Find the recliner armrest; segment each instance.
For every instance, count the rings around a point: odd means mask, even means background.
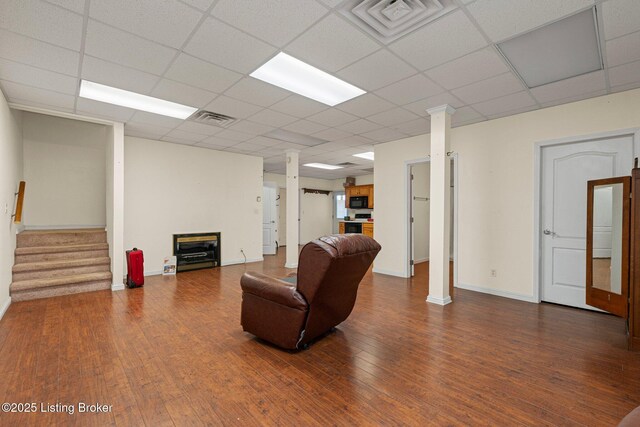
[[[241,286],[243,291],[253,295],[294,309],[305,310],[308,308],[308,304],[302,295],[297,291],[295,287],[284,281],[256,272],[246,272],[241,279]]]

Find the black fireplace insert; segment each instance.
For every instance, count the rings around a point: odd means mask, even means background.
[[[219,232],[211,232],[207,233],[174,234],[173,239],[174,255],[176,256],[178,272],[206,268],[212,268],[220,265],[220,245],[221,241]]]

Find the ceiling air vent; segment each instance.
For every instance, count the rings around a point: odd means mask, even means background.
[[[236,118],[213,112],[204,110],[197,110],[193,115],[189,117],[189,120],[200,123],[220,127],[227,127],[236,122],[237,120]]]
[[[340,13],[377,39],[385,43],[391,42],[454,10],[456,6],[453,0],[347,0],[340,9]]]
[[[351,166],[355,166],[357,164],[350,162],[345,162],[337,164],[338,166],[347,167]]]

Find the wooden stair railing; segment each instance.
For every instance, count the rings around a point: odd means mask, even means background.
[[[22,214],[24,198],[25,188],[26,184],[25,181],[20,181],[19,186],[18,192],[14,194],[18,197],[17,198],[15,213],[11,216],[14,217],[14,224],[18,224],[22,222]]]

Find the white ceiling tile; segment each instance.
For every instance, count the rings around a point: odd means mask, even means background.
[[[165,135],[165,136],[161,138],[161,141],[184,145],[193,146],[198,143],[193,141],[192,140],[179,138]]]
[[[230,126],[231,130],[237,131],[254,135],[260,135],[271,131],[276,128],[247,120],[242,120]]]
[[[390,45],[390,49],[395,52],[402,58],[421,70],[426,70],[484,47],[487,43],[483,37],[462,11],[456,11],[441,18],[404,37]]]
[[[168,133],[172,129],[136,122],[130,121],[125,124],[125,135],[132,136],[140,137],[150,139],[159,139]]]
[[[238,100],[224,96],[220,96],[204,107],[206,110],[237,118],[245,118],[249,117],[262,109],[261,107]]]
[[[205,60],[245,74],[253,71],[277,52],[275,48],[216,19],[209,18],[201,25],[183,51]]]
[[[308,117],[308,121],[309,120],[331,127],[339,126],[348,122],[357,120],[358,117],[336,109],[329,109]]]
[[[592,0],[534,0],[479,0],[466,7],[488,36],[495,42],[501,41],[515,35],[523,33],[564,17],[594,4]]]
[[[135,110],[110,104],[100,102],[84,98],[77,98],[76,111],[78,114],[82,114],[94,117],[98,117],[120,122],[128,122],[135,113]]]
[[[291,123],[298,120],[298,118],[274,111],[267,109],[261,111],[250,117],[250,120],[260,123],[276,127],[281,127]]]
[[[440,94],[429,97],[404,106],[402,107],[413,112],[419,116],[424,117],[427,115],[426,110],[446,104],[456,108],[462,107],[465,104],[449,92],[445,92]]]
[[[196,8],[201,10],[204,11],[208,10],[211,5],[213,4],[214,0],[179,0],[181,1]]]
[[[46,43],[24,36],[0,29],[0,57],[21,63],[73,76],[77,76],[79,61],[79,54],[73,51]]]
[[[135,115],[130,120],[142,123],[161,126],[169,128],[174,128],[178,126],[184,122],[184,120],[166,116],[151,113],[143,111],[136,111]]]
[[[188,85],[168,79],[162,79],[153,90],[151,93],[152,96],[195,107],[200,108],[210,103],[218,94],[211,92]]]
[[[219,147],[230,147],[234,145],[238,144],[238,141],[230,140],[225,139],[217,135],[213,135],[215,136],[209,137],[207,138],[198,144],[199,145],[213,145]]]
[[[515,77],[510,72],[489,79],[456,89],[451,92],[458,98],[468,104],[472,104],[495,98],[520,91],[524,89],[524,87],[520,80]]]
[[[231,86],[241,78],[240,74],[234,72],[186,54],[180,54],[166,73],[165,77],[210,91],[216,93],[221,93]]]
[[[220,0],[211,12],[214,16],[258,38],[278,47],[282,47],[304,31],[323,16],[328,11],[314,0],[263,0],[259,1],[249,0]]]
[[[174,0],[137,0],[133,1],[127,0],[110,0],[108,1],[92,1],[90,8],[90,17],[100,21],[164,45],[180,49],[184,43],[202,17],[202,13]]]
[[[615,86],[611,87],[609,94],[610,93],[616,93],[634,89],[640,87],[640,81],[637,82],[625,85]]]
[[[573,97],[594,92],[598,90],[606,89],[606,85],[604,71],[598,71],[587,74],[541,86],[531,89],[531,93],[538,102],[544,103],[560,99]]]
[[[326,105],[299,95],[292,95],[287,98],[271,106],[270,109],[300,118],[303,118],[327,109]]]
[[[355,98],[346,102],[340,104],[335,107],[341,110],[361,117],[365,117],[384,111],[394,108],[395,105],[373,94],[369,93]]]
[[[176,139],[186,141],[199,142],[207,138],[206,136],[198,133],[194,133],[181,130],[175,129],[165,135],[165,138],[172,139]]]
[[[412,136],[426,134],[430,132],[430,120],[424,118],[420,118],[415,120],[406,122],[392,127],[399,131]]]
[[[286,52],[297,58],[328,72],[334,72],[341,69],[363,57],[368,55],[379,49],[379,45],[352,25],[333,14],[325,18],[306,32],[287,47]]]
[[[302,134],[306,135],[310,135],[326,129],[328,127],[317,123],[306,120],[300,120],[289,125],[283,127],[283,129]]]
[[[208,136],[216,135],[220,134],[223,128],[196,122],[187,120],[175,128],[178,130]]]
[[[242,142],[232,147],[233,149],[237,150],[241,150],[247,152],[253,152],[258,151],[264,148],[262,145],[255,144],[250,142]]]
[[[370,90],[375,90],[415,74],[415,69],[385,49],[378,51],[367,57],[345,68],[337,73],[339,77],[363,89]]]
[[[161,75],[165,70],[175,55],[175,50],[163,46],[105,25],[93,20],[89,20],[85,44],[85,53],[89,55],[154,74]]]
[[[73,95],[77,93],[78,87],[78,83],[77,79],[66,75],[33,67],[15,62],[0,59],[0,79],[48,90]]]
[[[386,126],[390,126],[395,125],[417,119],[420,117],[402,108],[397,108],[380,113],[367,117],[367,119],[373,122]]]
[[[53,44],[77,51],[80,51],[83,26],[83,18],[79,15],[53,5],[37,0],[1,0],[0,5],[0,27],[7,30]]]
[[[224,129],[216,135],[219,137],[231,141],[244,142],[255,137],[252,135],[227,129]]]
[[[607,93],[606,88],[598,91],[577,95],[561,99],[556,99],[545,103],[541,103],[541,107],[544,108],[552,106],[574,102],[594,97],[606,95]]]
[[[2,91],[11,102],[22,103],[26,101],[37,104],[41,106],[58,107],[69,109],[73,109],[75,100],[74,96],[51,91],[4,80],[0,80]]]
[[[245,77],[228,90],[226,91],[225,95],[257,105],[267,107],[289,96],[290,92],[273,85],[261,81],[251,77]]]
[[[611,67],[635,61],[640,59],[640,31],[611,40],[606,42],[606,49],[607,65]]]
[[[341,4],[345,0],[319,0],[327,6],[332,8],[337,6]]]
[[[367,132],[381,128],[383,126],[364,119],[360,119],[355,121],[344,124],[337,127],[337,129],[343,130],[351,133],[358,134]]]
[[[602,3],[602,19],[604,26],[604,33],[605,39],[609,40],[633,32],[640,30],[640,3],[636,0],[609,0]]]
[[[452,89],[470,84],[494,76],[507,72],[509,69],[499,55],[491,48],[486,48],[436,67],[426,72],[427,76],[446,89]]]
[[[442,93],[443,89],[422,74],[417,74],[413,76],[376,91],[376,94],[385,99],[400,105],[408,104],[427,97]]]
[[[535,100],[525,91],[512,94],[473,105],[473,108],[485,116],[491,116],[532,106],[536,104]]]
[[[196,147],[218,151],[224,151],[227,147],[209,143],[203,141],[195,144],[192,146]]]
[[[148,94],[160,79],[158,76],[102,60],[88,55],[83,55],[82,76],[83,79],[110,86],[143,94]]]
[[[506,112],[502,112],[487,116],[490,121],[491,120],[504,117],[516,115],[535,110],[538,108],[536,105],[529,105],[527,106],[521,107],[514,110],[510,110]]]
[[[262,136],[259,136],[252,138],[248,141],[254,144],[259,145],[265,148],[272,148],[278,146],[283,143],[283,141],[278,139],[270,138]]]
[[[476,120],[482,120],[485,118],[472,108],[467,106],[455,110],[457,111],[452,115],[452,125],[457,125],[457,124],[470,122]]]
[[[311,136],[322,139],[328,141],[334,141],[346,138],[352,136],[352,134],[348,132],[333,128],[330,128],[317,133]]]
[[[385,142],[397,140],[405,138],[407,135],[394,129],[388,128],[384,128],[363,134],[361,135],[365,137],[376,142]]]
[[[75,12],[80,14],[84,14],[85,4],[85,0],[46,0],[47,2],[64,8]]]
[[[615,67],[609,69],[609,79],[611,86],[616,86],[625,85],[633,83],[640,81],[640,60],[635,62]]]

